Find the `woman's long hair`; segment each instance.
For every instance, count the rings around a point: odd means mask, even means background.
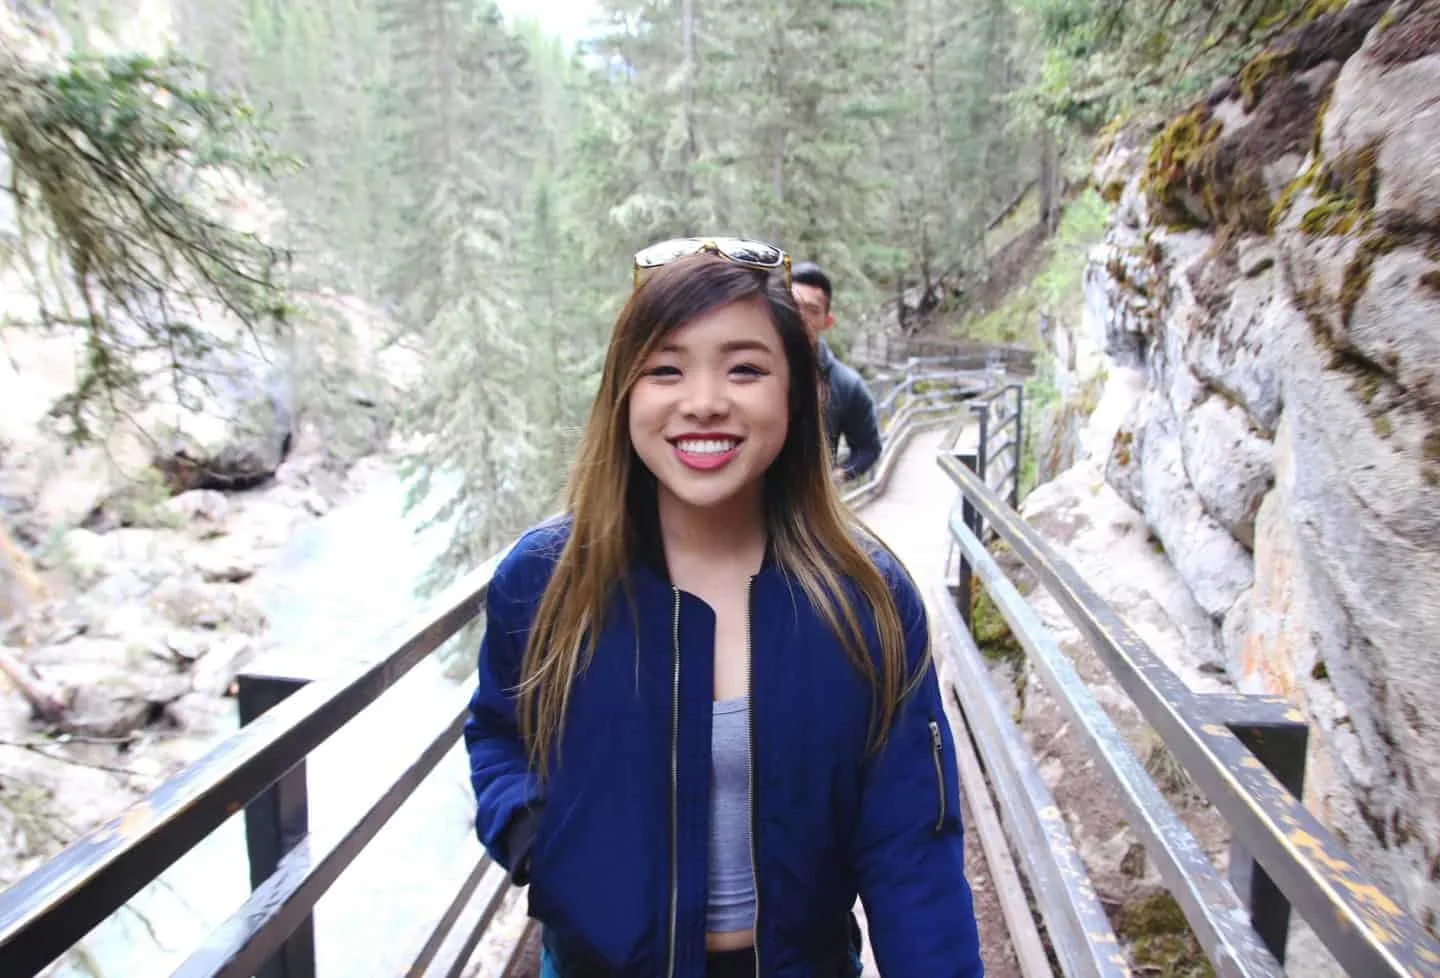
[[[817,355],[791,297],[777,275],[743,267],[714,256],[693,256],[659,268],[635,291],[617,320],[569,486],[567,505],[573,526],[538,608],[525,651],[519,698],[520,725],[533,768],[545,777],[553,750],[559,745],[575,678],[592,656],[618,585],[622,587],[643,540],[657,529],[655,479],[636,454],[629,438],[628,398],[648,358],[667,333],[702,314],[737,301],[763,297],[781,339],[790,374],[788,435],[765,477],[765,513],[771,550],[782,568],[798,582],[872,686],[871,746],[882,745],[902,700],[924,668],[907,677],[904,629],[889,587],[864,547],[884,546],[849,513],[833,485],[821,411]],[[873,615],[881,647],[878,665],[866,648],[860,617],[846,595],[845,579],[854,584]]]

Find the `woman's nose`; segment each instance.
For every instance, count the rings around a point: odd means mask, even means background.
[[[703,375],[692,377],[686,387],[684,402],[681,407],[688,415],[705,418],[721,415],[728,409],[728,396],[723,379]]]

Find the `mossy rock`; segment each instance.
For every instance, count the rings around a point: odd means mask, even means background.
[[[1290,52],[1267,49],[1261,52],[1243,66],[1237,78],[1242,97],[1242,104],[1247,112],[1253,112],[1258,105],[1266,87],[1266,83],[1273,77],[1289,73],[1290,69]]]
[[[1387,68],[1399,67],[1440,51],[1440,6],[1430,0],[1398,0],[1387,11],[1377,25],[1377,39],[1370,52],[1372,59]]]
[[[1288,155],[1303,157],[1313,136],[1314,121],[1325,94],[1294,78],[1275,78],[1262,86],[1260,79],[1264,71],[1278,70],[1283,63],[1279,58],[1252,62],[1246,90],[1256,101],[1251,117],[1228,134],[1209,106],[1202,102],[1172,121],[1152,145],[1143,187],[1157,219],[1173,229],[1206,228],[1256,234],[1267,234],[1274,203],[1264,175],[1265,168]]]
[[[1352,321],[1355,306],[1369,284],[1372,267],[1377,258],[1391,253],[1403,243],[1399,235],[1382,230],[1371,233],[1367,236],[1347,265],[1342,283],[1341,298],[1342,323],[1348,328]]]
[[[1308,193],[1313,200],[1299,221],[1300,230],[1312,237],[1339,236],[1368,232],[1372,228],[1380,176],[1378,165],[1379,143],[1373,143],[1341,155],[1332,161],[1316,159],[1287,186],[1271,212],[1270,221],[1272,229],[1281,221],[1302,193]]]
[[[1115,926],[1117,937],[1130,945],[1130,962],[1148,975],[1158,978],[1215,978],[1214,968],[1205,956],[1179,905],[1169,893],[1161,891],[1150,896],[1130,901],[1120,911]]]
[[[1287,157],[1299,158],[1316,148],[1318,131],[1339,65],[1356,52],[1389,5],[1387,0],[1362,0],[1348,5],[1340,0],[1313,0],[1296,19],[1299,25],[1255,55],[1229,83],[1176,117],[1153,142],[1143,186],[1157,219],[1175,229],[1204,228],[1254,234],[1268,234],[1277,205],[1264,179],[1265,169]],[[1216,106],[1232,98],[1241,102],[1246,114],[1227,130],[1216,118]],[[1301,76],[1328,63],[1335,66],[1329,76]]]

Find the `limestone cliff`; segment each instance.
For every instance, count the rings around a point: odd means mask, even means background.
[[[1440,95],[1440,2],[1359,0],[1318,18],[1266,51],[1150,141],[1117,139],[1096,173],[1102,191],[1117,204],[1111,229],[1086,270],[1086,319],[1113,375],[1141,376],[1121,424],[1096,449],[1108,485],[1139,512],[1208,621],[1217,663],[1242,690],[1285,694],[1304,707],[1313,727],[1305,800],[1433,933],[1440,929],[1440,724],[1430,712],[1440,700]]]

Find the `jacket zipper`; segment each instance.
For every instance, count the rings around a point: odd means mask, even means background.
[[[680,642],[679,633],[681,600],[679,587],[673,587],[672,639],[673,667],[672,673],[671,780],[671,893],[668,976],[674,978],[677,953],[678,904],[678,766],[679,746],[678,742],[680,711]]]
[[[747,700],[749,707],[749,734],[747,747],[750,802],[750,837],[752,868],[752,884],[755,901],[755,911],[753,925],[756,978],[760,978],[760,889],[758,875],[758,805],[755,774],[756,742],[756,711],[753,696],[753,682],[754,668],[751,635],[751,596],[754,577],[747,578],[745,601],[745,637],[747,661]]]
[[[939,804],[938,815],[934,830],[937,834],[941,832],[946,814],[945,780],[943,772],[943,744],[939,724],[934,720],[929,720],[932,746],[932,754],[936,773]]]

